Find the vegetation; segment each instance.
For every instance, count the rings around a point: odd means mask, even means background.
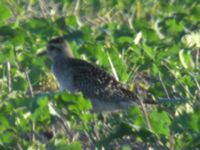
[[[172,0],[168,1],[158,0],[128,0],[124,1],[110,0],[62,0],[58,1],[54,0],[49,1],[45,0],[1,0],[0,7],[0,131],[0,150],[7,150],[12,149],[21,150],[26,149],[30,150],[35,149],[64,150],[93,149],[97,148],[130,150],[131,149],[178,149],[200,149],[200,57],[200,2],[191,0]],[[56,36],[65,36],[76,57],[92,62],[97,64],[112,74],[116,73],[115,77],[125,84],[142,99],[150,98],[160,103],[156,106],[135,106],[123,112],[107,114],[90,113],[91,104],[89,100],[84,99],[81,93],[73,94],[65,92],[58,92],[57,84],[50,71],[50,61],[46,58],[39,58],[35,55],[44,48],[48,40]]]

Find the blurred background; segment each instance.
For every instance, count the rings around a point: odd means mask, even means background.
[[[157,0],[128,0],[124,1],[116,0],[32,0],[1,0],[0,5],[0,129],[0,149],[15,149],[19,150],[28,149],[56,149],[60,150],[73,149],[118,149],[122,150],[141,149],[200,149],[200,141],[200,66],[200,2],[192,0],[171,0],[167,1]],[[68,42],[75,56],[98,65],[114,76],[131,90],[144,99],[153,99],[158,102],[159,106],[134,106],[129,110],[112,114],[106,114],[90,113],[91,104],[89,100],[84,99],[82,95],[58,91],[57,83],[50,70],[50,61],[46,58],[39,58],[35,55],[46,48],[46,42],[56,36],[63,36]]]

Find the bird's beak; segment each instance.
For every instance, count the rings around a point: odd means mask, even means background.
[[[42,51],[38,53],[37,52],[37,56],[40,56],[38,57],[42,56],[47,55],[47,50],[43,50],[45,51]]]

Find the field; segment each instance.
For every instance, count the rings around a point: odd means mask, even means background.
[[[200,149],[200,20],[200,2],[193,0],[125,0],[62,0],[58,1],[54,0],[1,0],[0,5],[0,150],[7,150],[86,150],[101,149],[116,150],[149,149],[176,150]],[[91,105],[90,100],[84,98],[81,93],[60,92],[55,78],[51,72],[51,61],[46,57],[38,57],[37,53],[45,49],[48,41],[56,36],[63,36],[69,44],[75,56],[97,65],[111,74],[144,101],[150,99],[156,101],[158,105],[148,105],[144,104],[133,106],[128,110],[112,113],[90,113]]]

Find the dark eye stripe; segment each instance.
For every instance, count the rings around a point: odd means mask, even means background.
[[[56,49],[56,47],[52,45],[51,46],[50,45],[48,49],[51,51],[55,49]]]
[[[58,47],[51,45],[50,45],[48,49],[50,50],[48,51],[60,51],[62,50]]]

